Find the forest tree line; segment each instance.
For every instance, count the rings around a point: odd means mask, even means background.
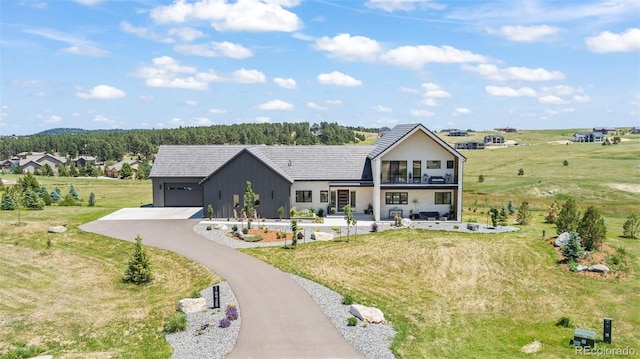
[[[364,140],[364,136],[355,134],[353,130],[334,123],[323,122],[310,126],[308,122],[299,123],[279,123],[216,125],[207,127],[184,127],[169,129],[94,131],[81,132],[76,129],[71,133],[50,134],[62,131],[49,131],[45,133],[28,136],[0,138],[0,159],[5,159],[21,152],[43,152],[72,157],[84,155],[94,157],[99,161],[120,161],[127,155],[137,156],[141,159],[152,159],[160,145],[193,145],[238,144],[295,145],[339,145],[353,143]]]

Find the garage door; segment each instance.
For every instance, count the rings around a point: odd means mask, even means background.
[[[203,194],[202,187],[197,183],[165,183],[164,188],[164,199],[165,207],[203,207]]]

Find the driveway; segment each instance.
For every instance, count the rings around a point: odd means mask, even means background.
[[[83,230],[133,242],[137,234],[141,236],[145,245],[171,250],[202,264],[225,279],[229,284],[238,300],[242,318],[242,325],[235,347],[227,358],[364,358],[364,356],[351,346],[323,314],[305,290],[286,274],[272,266],[254,258],[227,247],[205,239],[193,232],[192,227],[200,221],[196,219],[128,220],[115,216],[84,224],[79,227]]]

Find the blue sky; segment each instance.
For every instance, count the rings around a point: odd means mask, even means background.
[[[344,125],[378,127],[420,122],[435,131],[445,128],[485,130],[504,125],[524,129],[640,126],[640,4],[637,0],[555,1],[470,1],[373,0],[365,1],[242,0],[116,1],[97,0],[55,1],[1,0],[0,5],[0,134],[30,134],[58,126],[91,129],[166,128],[220,124],[267,122],[337,122]]]

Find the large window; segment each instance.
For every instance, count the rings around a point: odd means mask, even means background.
[[[256,193],[254,193],[254,207],[259,207],[260,205],[260,195]]]
[[[239,195],[234,193],[233,198],[234,207],[237,208],[240,206],[239,197]]]
[[[435,195],[435,204],[451,204],[452,197],[452,193],[450,192],[436,192]]]
[[[336,205],[336,191],[331,191],[330,195],[331,200],[330,205],[331,207],[335,207]]]
[[[416,183],[420,183],[421,179],[421,161],[417,160],[419,161],[413,161],[413,174],[412,172],[413,178],[413,182]]]
[[[304,190],[300,190],[302,191],[296,191],[296,202],[300,203],[305,202],[312,202],[312,191]]]
[[[382,183],[406,183],[407,179],[407,161],[382,161]]]
[[[385,195],[385,204],[408,204],[408,192],[386,192]]]
[[[320,202],[324,203],[328,202],[328,191],[326,190],[321,190],[320,193]]]
[[[426,168],[429,169],[440,169],[441,167],[441,161],[439,160],[427,160],[426,163]]]

